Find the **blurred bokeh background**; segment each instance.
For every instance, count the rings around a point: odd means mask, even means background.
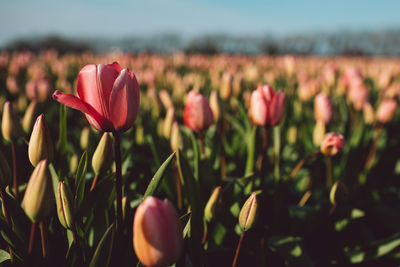
[[[0,3],[0,50],[30,49],[36,52],[44,48],[54,48],[61,52],[91,50],[95,52],[121,51],[126,52],[174,52],[178,51],[216,53],[221,52],[254,54],[258,53],[275,54],[362,55],[387,56],[400,56],[400,19],[398,15],[400,3],[394,0],[370,1],[355,0],[321,1],[314,0],[300,1],[246,1],[176,0],[164,1],[160,0],[138,1],[119,0],[113,1],[78,0],[62,1],[40,0],[36,1],[20,0],[11,1],[5,0]]]

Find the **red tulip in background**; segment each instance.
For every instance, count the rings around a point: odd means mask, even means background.
[[[210,125],[214,123],[213,113],[210,107],[208,100],[204,96],[199,93],[195,91],[192,91],[188,93],[184,110],[184,114],[183,114],[185,126],[196,132],[208,129]]]
[[[90,124],[96,129],[100,131],[115,132],[123,132],[129,129],[133,124],[136,119],[138,113],[140,100],[138,83],[134,74],[128,69],[122,69],[118,63],[114,62],[113,64],[103,65],[104,64],[97,65],[91,64],[84,67],[79,73],[77,80],[77,89],[78,97],[68,94],[63,93],[57,90],[53,95],[53,99],[67,106],[84,112]]]
[[[274,92],[271,86],[267,85],[259,85],[256,90],[252,92],[250,101],[249,116],[251,120],[255,125],[260,126],[270,125],[273,126],[279,124],[282,119],[284,114],[285,104],[285,95],[282,91]]]

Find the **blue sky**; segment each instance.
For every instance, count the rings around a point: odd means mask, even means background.
[[[71,0],[67,1],[41,0],[1,0],[0,7],[0,46],[15,38],[40,35],[57,34],[69,37],[102,37],[117,38],[136,35],[146,36],[161,33],[177,33],[184,37],[190,38],[205,33],[225,33],[241,35],[260,35],[269,33],[277,35],[285,35],[293,33],[303,33],[344,30],[377,30],[387,28],[400,28],[400,1],[392,0],[369,1],[361,0],[339,0],[333,1],[311,0],[252,1],[226,0],[144,0],[140,1],[124,0]]]

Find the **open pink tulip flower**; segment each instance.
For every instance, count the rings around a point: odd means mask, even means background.
[[[79,73],[77,80],[77,91],[78,97],[70,94],[65,94],[58,90],[54,92],[53,99],[71,108],[84,112],[86,117],[91,125],[96,129],[100,131],[111,132],[123,132],[129,129],[135,121],[138,113],[140,100],[138,83],[133,72],[128,69],[122,69],[118,63],[114,63],[106,65],[101,64],[97,65],[92,64],[84,66]]]
[[[209,104],[209,101],[201,94],[195,91],[192,91],[188,93],[184,110],[184,115],[183,113],[184,121],[185,125],[190,129],[197,132],[201,131],[206,130],[214,123],[214,118],[213,113]]]
[[[259,85],[256,90],[252,92],[251,98],[250,100],[249,117],[253,123],[258,126],[264,126],[269,125],[274,126],[280,123],[283,117],[285,108],[285,95],[283,91],[274,92],[271,86],[267,85]]]

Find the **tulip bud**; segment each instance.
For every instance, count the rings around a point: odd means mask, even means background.
[[[159,97],[162,104],[166,110],[167,110],[174,107],[173,101],[169,93],[165,90],[161,90],[159,93]]]
[[[295,144],[297,139],[297,127],[293,126],[292,126],[288,129],[287,138],[288,142],[291,144]]]
[[[320,149],[321,153],[327,156],[334,156],[341,152],[343,148],[344,144],[344,139],[342,135],[340,134],[335,133],[331,132],[332,133],[327,133],[323,141],[322,141]]]
[[[20,124],[19,119],[15,113],[11,104],[8,100],[4,105],[3,110],[2,123],[1,128],[4,139],[9,142],[14,141],[18,138],[22,136],[22,128]]]
[[[127,207],[127,196],[124,196],[122,199],[122,217],[124,221],[126,217],[126,215],[127,209],[129,205]]]
[[[184,113],[183,116],[185,125],[190,129],[197,132],[200,131],[207,130],[211,125],[214,121],[213,114],[208,101],[204,96],[197,92],[193,90],[187,95],[186,105],[185,103]]]
[[[0,151],[0,190],[4,189],[5,187],[11,183],[12,179],[11,171],[8,163],[6,159],[2,153]]]
[[[313,143],[318,146],[321,144],[324,138],[326,133],[326,129],[325,124],[323,121],[317,121],[313,132]]]
[[[112,141],[110,136],[108,132],[104,132],[100,141],[93,155],[92,160],[92,167],[96,175],[105,171],[106,171],[110,164],[112,159]]]
[[[67,185],[63,182],[59,182],[58,186],[58,190],[56,200],[57,208],[57,212],[60,223],[66,228],[68,229],[72,229],[73,224],[74,220],[74,215],[73,196],[71,191]]]
[[[221,186],[219,186],[215,188],[206,205],[204,211],[204,216],[206,221],[209,222],[215,217],[215,213],[217,205],[219,200],[221,188]]]
[[[162,127],[163,136],[168,139],[170,138],[172,125],[174,121],[175,117],[175,111],[173,107],[170,107],[167,111],[165,118],[163,122]]]
[[[80,143],[81,148],[82,150],[86,150],[88,148],[90,139],[90,128],[88,127],[84,127],[81,132]]]
[[[320,93],[315,97],[314,104],[314,116],[316,121],[321,121],[325,123],[323,124],[327,124],[331,121],[333,113],[332,106],[331,102],[328,96],[324,93]]]
[[[25,112],[22,122],[22,126],[25,133],[29,133],[31,131],[34,121],[35,116],[36,118],[37,108],[37,103],[36,101],[32,101],[29,105]]]
[[[133,244],[135,252],[141,263],[146,266],[164,266],[171,265],[179,259],[183,249],[183,237],[181,228],[177,213],[175,209],[169,200],[165,199],[162,201],[150,196],[145,199],[139,206],[136,211],[133,224]]]
[[[253,225],[254,224],[257,213],[257,204],[258,206],[256,194],[254,191],[248,199],[247,199],[242,208],[239,214],[239,224],[242,230],[245,231],[249,230]]]
[[[366,102],[363,107],[363,117],[366,124],[372,124],[374,122],[375,116],[374,111],[372,105],[368,102]]]
[[[172,151],[176,151],[182,148],[182,139],[180,131],[178,122],[175,121],[172,126],[171,133],[171,138],[170,143]]]
[[[35,168],[28,182],[25,193],[22,203],[22,207],[29,218],[33,222],[38,222],[43,220],[50,214],[53,207],[54,196],[52,184],[49,171],[48,170],[47,160],[46,159],[39,162],[39,163]]]
[[[27,105],[27,99],[24,95],[20,95],[17,100],[16,105],[17,110],[20,111],[24,111],[26,109]]]
[[[77,154],[73,154],[70,159],[70,163],[69,167],[70,173],[75,173],[78,165],[78,158]]]
[[[224,73],[222,78],[220,90],[220,95],[223,100],[227,100],[231,96],[232,92],[232,88],[233,78],[231,74],[227,72],[225,73]]]
[[[217,91],[212,91],[210,95],[210,107],[212,111],[213,115],[214,121],[218,121],[218,120],[220,116],[221,111],[220,103]]]
[[[33,166],[36,166],[39,161],[43,159],[48,159],[48,162],[51,162],[53,159],[53,145],[50,133],[45,119],[42,113],[36,120],[30,139],[28,147],[28,153],[29,159]]]
[[[346,202],[348,198],[349,193],[347,187],[343,182],[337,181],[332,187],[330,193],[330,200],[332,204],[333,205],[338,206],[336,205],[340,205]]]
[[[387,100],[383,100],[381,104],[379,106],[376,115],[376,120],[381,123],[387,123],[391,121],[395,114],[397,107],[397,102],[393,99],[385,99]]]

